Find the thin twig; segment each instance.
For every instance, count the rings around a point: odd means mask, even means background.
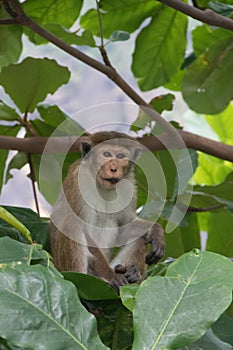
[[[96,0],[97,10],[99,26],[100,33],[100,37],[101,43],[99,47],[100,52],[104,62],[106,65],[113,68],[109,59],[108,56],[107,52],[104,45],[104,40],[103,31],[102,20],[100,11],[100,7],[99,0]]]

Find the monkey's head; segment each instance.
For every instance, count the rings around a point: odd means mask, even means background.
[[[95,174],[97,183],[100,187],[109,190],[114,190],[116,186],[122,179],[127,178],[127,176],[132,170],[134,163],[138,157],[142,150],[142,146],[137,142],[125,134],[113,132],[101,132],[93,135],[94,139],[90,136],[90,138],[86,138],[84,142],[81,141],[81,147],[84,161],[89,163]]]

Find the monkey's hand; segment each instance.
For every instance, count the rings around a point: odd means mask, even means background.
[[[151,244],[152,249],[150,253],[146,256],[146,264],[151,265],[157,263],[165,254],[165,244],[164,231],[162,227],[157,223],[155,223],[148,233],[144,236],[145,242],[147,244]]]
[[[119,289],[121,285],[122,286],[126,284],[134,283],[140,280],[141,276],[141,275],[137,268],[134,264],[128,266],[124,266],[124,265],[119,264],[114,267],[115,274],[116,273],[114,277],[111,281],[110,283],[113,288],[119,293]]]
[[[133,264],[125,266],[120,264],[119,264],[114,267],[114,271],[118,274],[123,274],[127,281],[127,283],[134,283],[138,281],[142,277],[141,274],[136,266]]]

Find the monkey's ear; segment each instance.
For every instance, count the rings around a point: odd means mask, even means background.
[[[91,142],[87,140],[83,141],[80,142],[80,147],[83,158],[90,152],[91,148]]]
[[[137,157],[138,159],[139,157],[143,150],[143,149],[142,145],[140,148],[140,146],[136,148],[135,147],[132,160],[135,161],[136,161]]]

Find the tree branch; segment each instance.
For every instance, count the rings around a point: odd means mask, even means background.
[[[214,26],[216,26],[233,31],[233,20],[231,19],[218,14],[213,11],[209,9],[203,10],[193,7],[179,0],[157,0],[165,5],[173,8],[183,13],[204,23]]]
[[[151,106],[119,75],[115,69],[98,61],[64,42],[59,38],[44,29],[31,19],[25,14],[17,1],[13,0],[7,0],[17,14],[16,19],[18,23],[27,27],[45,39],[77,59],[107,76],[110,79],[129,97],[147,113],[154,120],[164,129],[165,133],[156,137],[142,139],[142,143],[147,144],[149,149],[153,150],[164,149],[164,142],[168,148],[176,148],[189,147],[212,155],[233,162],[233,147],[195,135],[182,131],[174,131],[173,126],[160,116],[160,114],[153,110]],[[25,139],[12,138],[1,136],[0,141],[0,148],[7,149],[16,149],[22,151],[34,153],[42,153],[44,149],[47,139],[42,137],[36,137]],[[58,153],[67,148],[67,143],[73,145],[70,150],[77,150],[77,143],[72,144],[78,139],[74,137],[62,138],[62,143],[60,138],[53,152]],[[185,4],[178,0],[159,0],[162,2],[177,3],[183,10]],[[189,6],[188,7],[201,13],[203,17],[204,12]],[[220,16],[222,20],[227,18]],[[220,15],[216,15],[218,19]]]
[[[30,153],[42,154],[43,152],[55,154],[63,153],[68,151],[71,152],[79,152],[79,147],[83,137],[72,136],[58,137],[50,137],[52,138],[34,136],[29,138],[20,138],[8,136],[0,136],[0,149],[15,150]],[[233,146],[228,145],[203,137],[187,132],[178,129],[177,132],[182,138],[184,140],[183,147],[191,148],[225,160],[233,162]],[[137,140],[151,151],[157,151],[167,149],[167,144],[170,140],[170,136],[168,133],[164,133],[158,138],[154,136],[146,136]],[[183,144],[178,144],[174,139],[173,144],[170,143],[171,148],[176,148],[181,149]],[[49,147],[46,146],[49,139]]]

